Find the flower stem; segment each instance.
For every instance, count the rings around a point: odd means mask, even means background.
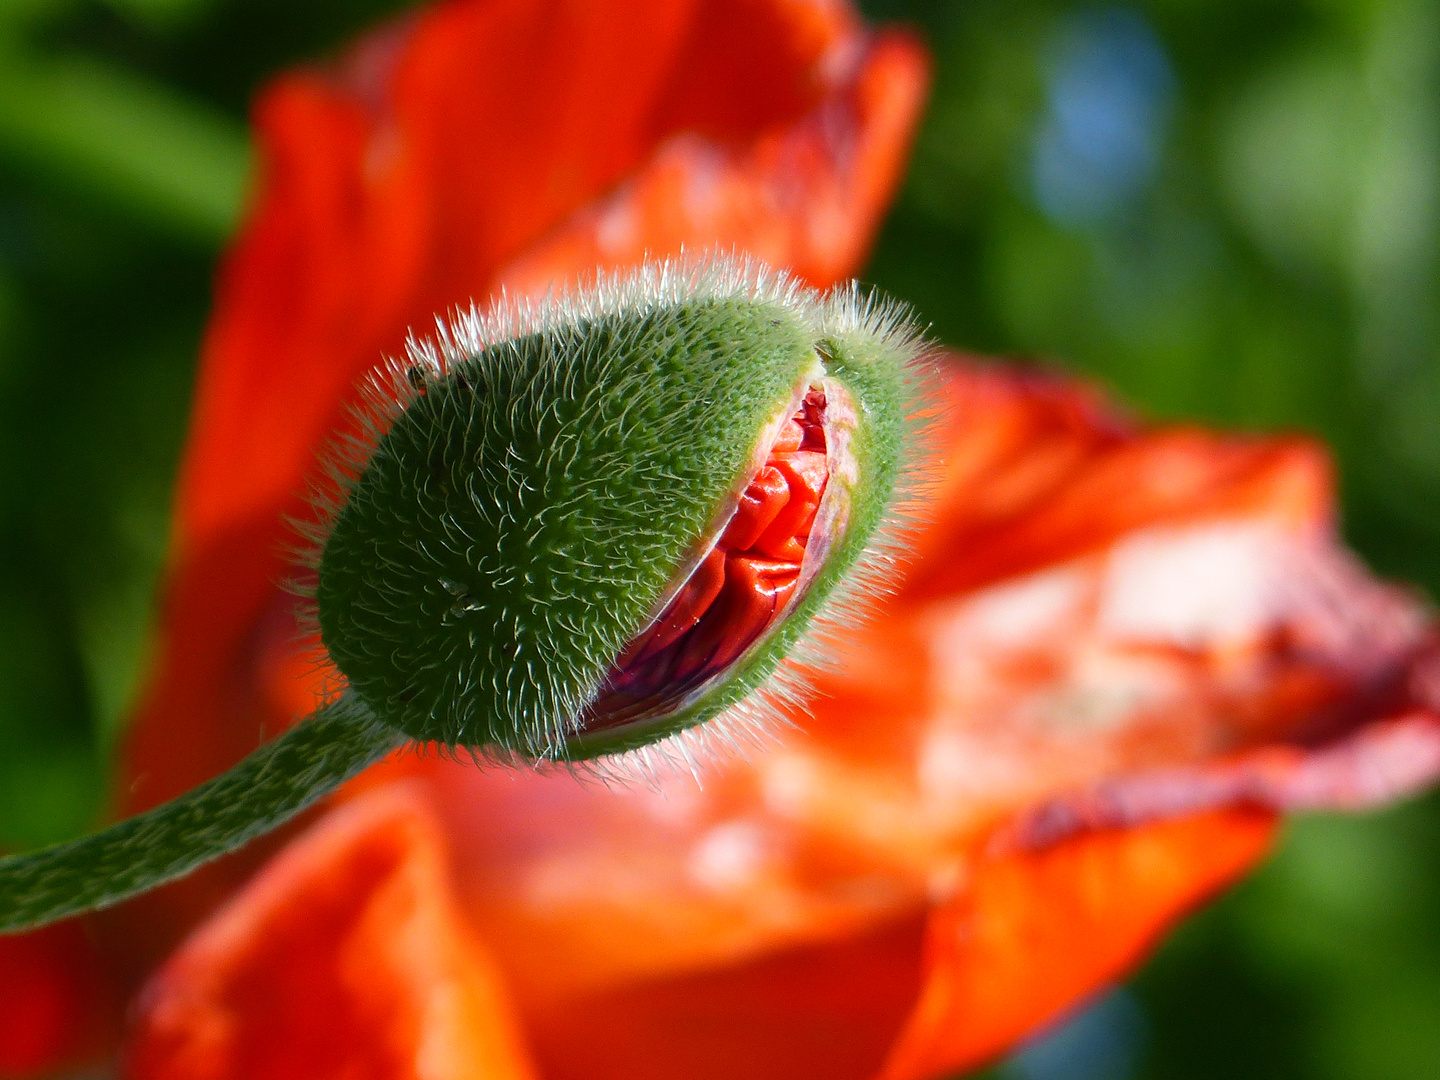
[[[281,824],[402,744],[406,736],[376,719],[366,706],[347,693],[280,737],[260,747],[227,772],[173,800],[93,834],[34,852],[0,858],[0,933],[19,931],[82,912],[106,907],[181,876]]]

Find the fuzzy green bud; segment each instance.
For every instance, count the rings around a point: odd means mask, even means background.
[[[895,490],[907,409],[905,379],[918,340],[904,323],[845,292],[832,300],[743,269],[711,266],[701,270],[658,267],[580,298],[487,320],[471,314],[442,331],[438,345],[417,344],[381,389],[395,403],[375,423],[373,447],[347,487],[321,552],[316,600],[323,644],[357,696],[413,740],[539,758],[583,759],[635,748],[714,718],[767,681],[833,588],[858,561]],[[632,700],[620,716],[597,709],[624,678],[623,655],[706,566],[783,427],[810,397],[826,403],[818,425],[828,507],[817,507],[825,535],[809,536],[781,614],[722,664],[724,627],[709,631],[713,654],[690,663],[682,693],[649,681],[650,708]]]
[[[575,761],[638,752],[672,736],[707,744],[765,719],[768,697],[796,698],[795,662],[814,658],[812,624],[875,592],[890,559],[883,526],[903,471],[913,368],[923,345],[902,310],[845,289],[825,297],[754,268],[725,262],[695,266],[656,265],[568,300],[461,317],[368,384],[362,436],[331,460],[336,495],[316,533],[314,607],[324,646],[349,685],[308,719],[222,775],[170,803],[72,843],[0,860],[0,933],[119,901],[182,874],[288,819],[383,755],[411,740],[502,759]]]

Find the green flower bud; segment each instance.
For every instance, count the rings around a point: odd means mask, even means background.
[[[863,602],[890,560],[882,526],[902,475],[912,396],[910,377],[924,346],[902,309],[847,288],[826,297],[753,267],[722,261],[696,267],[663,264],[602,284],[578,298],[462,316],[370,383],[361,413],[365,434],[331,464],[338,494],[315,538],[313,603],[324,646],[349,683],[342,695],[226,773],[172,802],[70,844],[0,860],[0,933],[107,905],[171,879],[275,826],[410,739],[493,759],[572,762],[610,756],[649,767],[653,746],[674,735],[690,763],[712,744],[764,723],[771,697],[793,701],[799,690],[796,662],[816,659],[816,618],[835,619],[837,593]]]
[[[920,339],[894,309],[845,290],[829,298],[747,268],[721,264],[698,269],[657,266],[574,299],[482,318],[473,312],[440,329],[438,344],[412,343],[407,364],[394,366],[370,400],[385,405],[372,423],[373,445],[351,476],[318,560],[317,612],[324,645],[358,697],[412,739],[483,752],[571,760],[635,749],[731,711],[769,680],[833,590],[859,562],[895,491],[908,409],[907,373]]]

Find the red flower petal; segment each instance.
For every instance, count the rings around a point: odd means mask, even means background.
[[[0,935],[0,1078],[41,1077],[68,1066],[78,1065],[100,1050],[104,1038],[114,1023],[113,1008],[100,959],[82,923],[71,920],[22,935]]]
[[[784,1024],[765,1022],[761,987],[840,956],[920,917],[932,897],[948,897],[942,911],[987,911],[986,881],[1005,881],[1006,902],[1063,926],[1074,917],[1065,852],[1127,850],[1125,835],[1092,831],[1217,805],[1395,794],[1430,777],[1429,760],[1394,748],[1423,745],[1434,723],[1431,632],[1421,607],[1354,568],[1332,537],[1324,457],[1303,441],[1218,437],[1186,429],[1138,430],[1107,413],[1087,388],[999,368],[958,367],[947,378],[946,476],[905,589],[874,625],[854,634],[802,737],[712,778],[700,793],[686,779],[664,792],[610,792],[561,777],[505,776],[438,761],[407,759],[387,769],[417,774],[432,789],[456,848],[460,900],[506,970],[547,1065],[562,1071],[583,1061],[562,1017],[585,1016],[607,1033],[608,1067],[643,1075],[682,1061],[798,1060],[844,1044],[850,1061],[878,1066],[877,1050],[900,1030],[906,995],[903,957],[887,952],[866,1026],[847,1019],[850,1043],[834,1040],[834,999],[797,988]],[[1137,897],[1134,905],[1100,903],[1080,913],[1094,953],[1072,958],[1069,980],[1048,972],[1043,948],[957,954],[952,960],[983,985],[987,963],[1012,972],[992,985],[996,1035],[934,1045],[912,1033],[903,1052],[971,1060],[990,1053],[1122,972],[1165,924],[1260,854],[1251,816],[1204,819],[1220,864],[1197,856],[1188,829],[1161,824],[1133,835],[1146,859],[1081,858],[1081,878],[1103,892],[1110,867]],[[660,1017],[699,1016],[672,1000],[677,992],[736,1025],[672,1042],[649,1037]],[[1395,757],[1415,767],[1405,774],[1375,770]]]
[[[792,1080],[796,1077],[822,1077],[826,1080],[869,1080],[885,1057],[920,989],[923,922],[915,917],[820,946],[794,948],[725,969],[628,986],[539,1013],[530,1022],[537,1058],[547,1080],[732,1080]]]
[[[909,598],[959,594],[1100,549],[1131,532],[1157,523],[1259,514],[1295,528],[1327,533],[1331,527],[1333,478],[1323,450],[1308,440],[1292,438],[1247,438],[1186,426],[1141,430],[1090,386],[1044,372],[973,360],[950,369],[943,396],[947,430],[941,473],[933,495],[933,524],[922,533],[906,585]]]
[[[1408,593],[1376,582],[1338,544],[1332,529],[1329,466],[1316,446],[1300,440],[1223,437],[1185,428],[1129,432],[1084,390],[1052,379],[978,367],[957,370],[947,382],[953,419],[935,524],[922,534],[919,554],[900,597],[876,624],[847,642],[843,676],[826,682],[833,702],[810,729],[843,757],[873,762],[888,754],[908,763],[919,746],[936,778],[955,764],[954,804],[1031,806],[1026,829],[1077,827],[1125,824],[1240,801],[1287,807],[1372,804],[1420,788],[1440,771],[1440,641],[1427,609]],[[905,663],[916,692],[896,695],[893,673]]]
[[[747,1014],[737,973],[772,956],[837,947],[921,914],[934,897],[961,908],[972,903],[999,846],[1023,867],[1062,841],[1084,851],[1094,830],[1186,815],[1209,808],[1393,797],[1435,776],[1431,626],[1421,605],[1356,569],[1330,532],[1327,465],[1310,443],[1135,428],[1108,413],[1087,387],[1011,369],[960,366],[947,377],[946,481],[906,586],[871,625],[850,633],[800,736],[708,777],[702,793],[684,778],[656,793],[587,789],[564,777],[502,777],[436,761],[398,763],[431,785],[455,843],[462,901],[486,930],[528,1016],[611,1015],[614,1001],[658,1000],[680,985],[738,1021]],[[1034,993],[997,983],[993,1007],[1040,1021],[1114,976],[1167,921],[1218,886],[1214,862],[1168,861],[1153,904],[1097,913],[1095,949],[1110,967],[1079,966],[1074,982],[1049,980],[1045,1009],[1024,1013]],[[792,1015],[788,1040],[762,1024],[730,1035],[743,1048],[762,1040],[776,1059],[809,1053],[829,1005],[812,998],[812,1026]],[[1248,813],[1206,819],[1215,850],[1259,854]],[[616,1031],[611,1040],[630,1070],[657,1068],[644,1040]],[[1029,907],[1043,912],[1055,875],[1031,876]],[[1169,835],[1163,824],[1135,839],[1147,852]],[[1024,951],[1009,961],[1025,971],[1044,958]],[[1143,860],[1126,888],[1145,892]],[[1065,889],[1057,885],[1057,919],[1067,918]]]
[[[926,87],[924,52],[907,34],[881,35],[856,62],[845,57],[853,71],[816,109],[788,127],[770,129],[751,142],[734,147],[684,132],[671,137],[612,195],[587,207],[502,272],[499,281],[515,293],[540,293],[554,281],[579,278],[598,265],[635,265],[647,254],[711,248],[739,249],[776,266],[788,267],[817,285],[829,285],[854,272],[863,261],[881,209],[897,185],[915,117]]]
[[[1039,853],[1018,853],[983,863],[964,896],[933,912],[927,931],[924,987],[916,1007],[877,1080],[926,1080],[981,1065],[1130,970],[1177,919],[1237,878],[1265,854],[1274,830],[1271,814],[1231,810],[1131,830],[1092,834]]]
[[[139,997],[122,1067],[125,1075],[153,1080],[384,1078],[388,1080],[528,1080],[535,1075],[511,1020],[504,990],[486,956],[454,908],[437,829],[412,793],[395,789],[375,793],[334,813],[286,850],[174,954]]]

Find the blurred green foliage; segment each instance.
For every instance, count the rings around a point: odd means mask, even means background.
[[[982,352],[1041,357],[1100,378],[1141,413],[1249,428],[1300,428],[1326,439],[1339,460],[1346,534],[1379,571],[1440,589],[1440,0],[1138,0],[1114,5],[1027,0],[869,0],[868,14],[918,23],[936,49],[936,91],[906,187],[880,241],[868,277],[918,305],[946,341]],[[0,847],[29,846],[81,832],[104,806],[106,766],[142,657],[193,367],[217,251],[239,215],[250,166],[244,109],[257,84],[282,65],[331,52],[363,25],[404,5],[391,0],[0,0],[0,559]],[[1040,1080],[1232,1077],[1379,1080],[1440,1076],[1440,799],[1432,798],[1370,817],[1297,821],[1277,857],[1248,883],[1186,925],[1128,989],[994,1073]]]

